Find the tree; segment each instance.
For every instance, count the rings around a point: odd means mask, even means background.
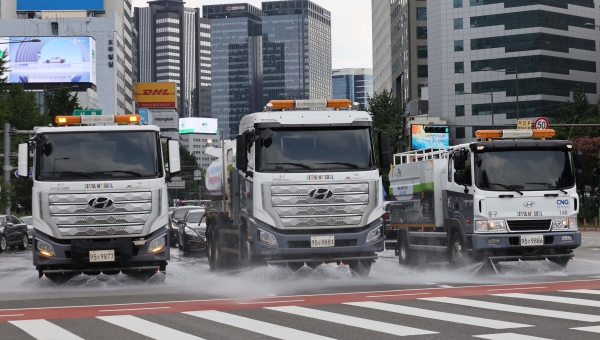
[[[54,117],[60,115],[72,115],[74,110],[81,109],[81,106],[79,105],[77,93],[71,95],[71,89],[68,87],[63,87],[59,88],[53,89],[46,91],[46,107],[47,123],[54,123]]]
[[[43,118],[40,113],[40,109],[37,103],[34,92],[25,91],[23,84],[18,84],[13,84],[6,92],[4,100],[5,101],[6,115],[5,117],[7,122],[11,124],[12,127],[18,130],[31,130],[34,126],[39,126],[43,124]]]
[[[600,112],[599,107],[600,103],[596,104],[591,104],[587,98],[584,88],[578,83],[573,92],[573,100],[561,105],[559,114],[552,122],[559,124],[586,124],[600,123]],[[560,127],[555,129],[557,133],[556,136],[557,139],[566,139],[578,137],[600,137],[600,129],[593,127]]]

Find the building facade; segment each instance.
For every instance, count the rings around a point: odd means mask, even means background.
[[[324,99],[331,98],[332,88],[330,75],[331,71],[331,13],[325,9],[310,1],[271,1],[262,3],[263,61],[263,105],[274,99]]]
[[[392,87],[391,56],[391,7],[389,2],[385,0],[371,0],[372,10],[372,32],[373,88],[374,92],[381,93],[384,89],[391,91]]]
[[[180,136],[180,142],[190,153],[196,157],[197,163],[201,168],[206,169],[210,166],[211,163],[218,158],[205,154],[205,149],[208,147],[220,147],[220,140],[219,135],[205,134],[186,134]]]
[[[185,2],[180,0],[159,0],[148,2],[149,7],[134,8],[135,28],[138,34],[137,56],[138,60],[138,81],[143,82],[175,82],[177,86],[178,97],[177,108],[181,117],[197,117],[207,114],[207,108],[210,102],[210,96],[204,95],[210,88],[211,79],[210,72],[210,47],[208,43],[209,27],[207,20],[201,18],[199,9],[185,7]]]
[[[368,68],[349,68],[345,69],[334,69],[332,74],[333,94],[332,99],[350,99],[352,103],[357,102],[365,107],[368,107],[367,99],[373,95],[373,70]]]
[[[568,100],[575,86],[581,83],[591,102],[597,102],[598,72],[597,30],[584,24],[600,22],[600,9],[594,0],[561,1],[539,0],[523,1],[501,0],[487,1],[465,0],[428,1],[429,63],[429,114],[441,117],[451,124],[474,125],[452,129],[452,136],[454,144],[472,140],[477,129],[495,124],[516,124],[517,118],[551,117],[557,114],[560,104]]]
[[[211,98],[212,118],[218,119],[219,129],[227,139],[238,134],[240,121],[243,116],[252,112],[263,111],[263,60],[262,11],[258,8],[248,4],[241,4],[231,4],[203,6],[203,18],[210,19],[211,33],[211,69],[212,85]]]

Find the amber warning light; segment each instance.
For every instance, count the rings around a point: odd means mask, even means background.
[[[142,118],[138,115],[85,115],[83,116],[56,116],[55,121],[57,125],[63,125],[86,124],[100,124],[123,123],[129,124],[134,123],[139,123]]]
[[[540,129],[536,130],[522,129],[512,129],[508,130],[478,130],[475,134],[477,138],[482,139],[507,139],[530,138],[552,138],[555,134],[555,130],[551,129]]]
[[[267,110],[274,109],[286,110],[287,109],[299,109],[322,108],[333,108],[337,110],[342,109],[340,108],[353,109],[351,108],[358,109],[358,103],[353,103],[348,99],[330,99],[328,100],[272,100],[268,103],[266,108]]]

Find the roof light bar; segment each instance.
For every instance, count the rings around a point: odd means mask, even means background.
[[[477,138],[484,139],[504,139],[527,138],[552,138],[555,134],[555,130],[551,129],[530,130],[526,129],[510,129],[508,130],[478,130],[475,134]]]
[[[102,124],[125,123],[136,123],[140,122],[141,118],[139,115],[131,115],[95,115],[73,116],[56,116],[55,121],[57,125],[89,124],[87,125],[96,124]]]
[[[317,108],[333,108],[337,109],[344,108],[352,109],[352,104],[350,100],[346,99],[331,99],[329,100],[272,100],[268,103],[272,105],[272,109],[280,109],[284,110],[298,108],[296,109]]]

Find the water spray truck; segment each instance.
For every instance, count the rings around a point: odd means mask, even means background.
[[[486,262],[548,260],[564,267],[573,257],[573,250],[581,245],[581,236],[577,226],[577,214],[579,210],[579,197],[575,185],[581,178],[582,156],[569,141],[545,140],[554,136],[554,130],[482,130],[475,133],[480,141],[453,146],[444,150],[427,149],[394,154],[389,174],[392,197],[390,208],[390,225],[398,230],[396,252],[402,265],[415,265],[419,259],[442,257],[457,265],[478,261]]]
[[[36,127],[34,136],[28,142],[19,145],[18,175],[29,174],[30,157],[33,156],[32,198],[33,234],[33,262],[41,278],[44,274],[51,279],[63,274],[136,272],[151,275],[159,270],[165,272],[169,256],[167,183],[169,176],[178,172],[180,167],[178,140],[167,140],[169,174],[165,171],[159,127],[149,125],[139,126],[140,115],[100,115],[96,116],[58,116],[55,120],[58,127]]]
[[[374,133],[371,116],[366,112],[357,111],[358,105],[352,106],[350,100],[275,100],[266,105],[265,111],[244,116],[241,120],[236,141],[222,142],[222,148],[207,148],[207,153],[220,158],[207,169],[206,186],[212,203],[207,206],[207,249],[210,267],[214,269],[253,263],[287,265],[293,269],[298,269],[306,265],[313,268],[324,263],[347,264],[355,275],[368,275],[372,264],[384,247],[382,218],[383,212],[382,183],[380,169],[389,166],[389,145],[387,132]],[[374,137],[378,135],[380,168],[376,166]]]

